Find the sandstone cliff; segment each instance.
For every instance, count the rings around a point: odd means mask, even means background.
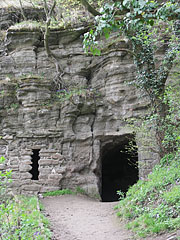
[[[45,54],[42,28],[31,26],[22,27],[10,27],[5,34],[5,45],[1,48],[0,65],[0,137],[0,154],[6,157],[6,164],[0,165],[0,169],[13,169],[13,189],[21,193],[33,193],[42,192],[64,188],[75,188],[79,186],[84,189],[90,194],[95,195],[101,193],[102,177],[102,159],[106,153],[114,148],[124,146],[128,141],[127,137],[132,138],[132,130],[128,128],[125,120],[132,117],[137,117],[145,113],[149,103],[138,94],[135,88],[126,83],[135,78],[135,67],[131,57],[123,51],[113,50],[104,52],[102,56],[89,56],[84,53],[82,45],[82,39],[86,28],[82,27],[64,30],[54,29],[51,33],[49,44],[53,52],[58,56],[58,60],[63,69],[62,80],[68,88],[57,91],[54,81],[56,74],[55,66]],[[140,178],[145,177],[155,163],[157,158],[156,154],[142,148],[143,143],[141,137],[137,135],[139,174]],[[35,151],[39,155],[38,164],[38,179],[32,179],[32,156]],[[123,38],[119,43],[119,48],[129,48],[128,44]]]

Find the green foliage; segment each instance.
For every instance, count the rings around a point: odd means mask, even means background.
[[[17,109],[19,108],[19,104],[17,103],[12,103],[9,108],[12,109],[16,110]]]
[[[95,30],[95,37],[98,33],[102,34],[107,31],[119,30],[126,34],[128,33],[131,34],[130,31],[138,31],[149,25],[150,26],[154,25],[155,21],[159,19],[160,20],[167,20],[174,19],[178,19],[179,9],[179,3],[173,0],[168,1],[162,4],[155,0],[154,1],[148,0],[122,0],[124,1],[119,1],[107,3],[103,6],[100,10],[101,15],[96,17],[97,26]],[[154,10],[157,9],[157,11]]]
[[[132,230],[140,237],[145,237],[150,234],[161,233],[159,232],[174,230],[180,227],[180,173],[180,125],[179,120],[180,116],[179,107],[180,104],[179,99],[179,85],[174,83],[175,86],[166,87],[162,101],[162,102],[166,104],[166,110],[167,112],[163,119],[159,119],[158,115],[154,113],[147,116],[143,119],[134,119],[133,121],[132,128],[137,132],[141,132],[145,139],[151,136],[150,130],[157,130],[157,121],[161,121],[159,127],[162,132],[164,132],[164,139],[162,142],[164,149],[167,153],[161,160],[160,164],[155,166],[152,172],[145,181],[139,179],[138,183],[131,187],[127,193],[126,198],[121,201],[118,206],[119,210],[118,215],[129,220],[127,227]],[[154,147],[148,144],[149,149]]]
[[[48,192],[44,193],[43,194],[44,197],[53,196],[67,195],[68,194],[72,195],[79,194],[86,195],[86,191],[80,187],[78,185],[77,188],[74,190],[76,191],[74,191],[70,189],[65,189],[53,191]]]
[[[164,152],[169,153],[177,151],[177,150],[180,146],[180,142],[179,138],[180,134],[180,125],[179,121],[180,117],[180,108],[179,110],[180,102],[180,98],[179,87],[178,85],[174,87],[173,86],[169,86],[165,88],[164,94],[162,98],[162,102],[166,107],[166,113],[162,119],[158,114],[154,114],[149,118],[154,125],[154,128],[157,128],[157,122],[159,123],[158,127],[159,131],[164,133],[164,138],[163,136],[162,144],[164,151]]]
[[[171,204],[176,205],[176,204],[180,206],[180,185],[176,185],[178,186],[173,186],[169,192],[165,192],[162,197],[163,197],[164,200],[169,204]]]
[[[132,229],[139,237],[145,237],[150,234],[157,233],[167,230],[172,230],[180,228],[180,189],[179,185],[180,181],[180,152],[177,152],[172,158],[172,155],[164,157],[164,158],[171,159],[168,164],[169,165],[164,165],[164,159],[162,161],[160,165],[155,166],[151,174],[149,174],[148,179],[144,181],[139,179],[138,183],[131,187],[128,191],[125,199],[121,200],[117,206],[118,210],[118,215],[130,221],[127,225],[128,229]]]
[[[75,194],[72,190],[68,189],[64,189],[60,190],[52,191],[44,193],[43,194],[44,197],[51,196],[56,196],[70,194]]]
[[[166,106],[166,113],[163,117],[158,115],[152,108],[148,111],[146,115],[138,118],[131,118],[126,121],[129,127],[134,131],[135,135],[141,133],[141,141],[144,142],[145,150],[148,141],[148,148],[152,151],[160,153],[163,148],[163,154],[169,154],[168,156],[177,151],[180,146],[180,121],[179,123],[180,115],[180,89],[178,84],[174,86],[169,85],[165,88],[163,97],[159,101]],[[152,142],[152,137],[157,131],[163,133],[163,139],[159,139],[156,135],[156,137]],[[160,144],[162,145],[161,149],[157,148]],[[166,165],[166,158],[168,157],[164,157],[164,162]]]
[[[86,191],[80,187],[78,185],[75,191],[76,195],[77,194],[87,195]]]
[[[11,177],[12,171],[3,171],[5,172],[0,171],[0,202],[3,201],[1,202],[7,201],[5,200],[9,197],[8,194],[7,186],[11,181]],[[0,163],[3,163],[5,160],[2,156],[0,159]]]
[[[101,53],[100,49],[98,47],[99,42],[95,40],[97,39],[96,38],[97,34],[95,33],[94,35],[94,30],[92,29],[91,28],[90,32],[85,33],[84,36],[84,42],[83,40],[84,45],[84,49],[87,54],[89,50],[94,54],[92,55],[100,55]]]
[[[119,199],[121,199],[121,200],[125,198],[125,193],[120,190],[118,190],[117,193],[119,195]]]
[[[165,105],[166,103],[167,109],[167,113],[161,125],[162,131],[164,131],[164,138],[162,143],[167,152],[171,152],[176,151],[179,147],[180,149],[180,125],[179,121],[180,117],[180,107],[179,109],[180,103],[180,88],[178,84],[177,86],[173,87],[172,86],[166,87],[164,96],[163,101]]]
[[[4,95],[4,90],[1,90],[0,93],[0,97],[1,99]]]
[[[37,240],[51,239],[51,233],[48,227],[48,222],[46,218],[39,212],[38,205],[38,199],[35,197],[30,198],[26,197],[17,197],[16,195],[16,197],[1,204],[0,205],[0,227],[1,231],[0,234],[0,238],[3,240],[14,240],[19,239],[30,240],[39,239]]]
[[[91,21],[90,17],[87,13],[84,12],[84,8],[80,0],[56,0],[56,6],[51,17],[51,21],[50,28],[68,28],[73,26],[74,25],[83,23]],[[98,8],[101,7],[104,2],[107,2],[104,0],[99,0],[95,1],[89,0],[91,1],[87,1],[93,6]],[[44,5],[44,0],[32,0],[31,2],[34,7],[38,7],[42,8]],[[54,2],[54,0],[46,0],[47,5],[50,10]]]
[[[131,53],[133,57],[137,72],[137,77],[131,83],[141,90],[143,96],[147,97],[150,102],[151,111],[153,112],[153,116],[150,114],[149,121],[153,122],[156,139],[156,143],[159,149],[159,153],[162,158],[167,151],[165,150],[170,148],[169,142],[173,143],[170,147],[174,146],[173,140],[179,141],[179,134],[171,134],[175,130],[173,121],[168,117],[174,114],[167,112],[167,105],[165,89],[165,85],[171,70],[175,63],[179,62],[180,44],[180,35],[179,16],[180,3],[173,0],[165,1],[161,3],[155,0],[123,0],[108,3],[103,6],[100,11],[101,15],[96,17],[96,26],[84,35],[84,48],[87,53],[90,51],[95,55],[100,55],[101,51],[97,48],[100,46],[101,40],[100,36],[104,34],[106,38],[109,38],[109,34],[114,31],[118,32],[131,42],[132,50],[124,49],[127,53]],[[169,132],[164,133],[165,129],[163,129],[168,126]],[[161,59],[158,58],[158,54],[161,54]]]
[[[39,201],[37,197],[33,197],[29,198],[30,197],[15,196],[9,193],[8,186],[9,183],[13,181],[11,179],[12,171],[7,171],[1,172],[0,170],[0,240],[15,240],[20,239],[29,240],[33,240],[37,239],[38,240],[51,239],[51,233],[48,227],[48,222],[46,218],[41,214],[39,205]],[[3,163],[5,160],[4,156],[0,158],[0,163]]]
[[[138,87],[143,90],[144,94],[148,95],[151,100],[152,106],[156,100],[156,97],[163,93],[164,85],[166,81],[175,59],[180,50],[179,37],[179,29],[178,24],[176,21],[179,17],[178,11],[180,7],[178,3],[172,0],[168,2],[161,4],[156,1],[144,0],[132,0],[134,1],[125,0],[112,3],[106,3],[102,9],[101,7],[101,15],[96,17],[96,27],[84,35],[84,48],[87,53],[89,50],[95,55],[99,55],[101,51],[97,48],[100,44],[99,36],[104,35],[108,39],[110,32],[119,31],[119,34],[123,35],[131,41],[133,50],[132,52],[137,69],[137,78],[133,83]],[[160,62],[155,57],[156,51],[162,47],[166,48],[164,59]],[[163,32],[166,33],[163,39]],[[160,25],[162,29],[158,30]],[[168,22],[166,24],[162,21]],[[163,41],[165,37],[166,42]]]
[[[5,159],[2,155],[0,158],[0,164],[4,163],[5,161]]]
[[[11,181],[11,179],[12,171],[0,171],[0,203],[3,202],[4,202],[9,198],[8,193],[7,186]],[[3,157],[4,156],[0,157],[0,164],[3,164],[5,162],[5,158]]]

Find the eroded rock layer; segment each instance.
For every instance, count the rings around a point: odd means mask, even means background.
[[[132,117],[137,117],[145,113],[149,103],[137,93],[136,89],[126,83],[135,78],[135,68],[131,57],[125,51],[113,50],[104,52],[102,56],[97,57],[85,55],[82,46],[82,38],[85,28],[61,31],[55,30],[51,33],[50,42],[51,49],[58,57],[59,63],[63,70],[61,80],[67,88],[58,91],[53,81],[56,77],[56,72],[54,64],[47,56],[43,43],[43,34],[39,29],[19,30],[11,28],[7,31],[6,44],[1,53],[0,62],[0,137],[0,154],[6,158],[5,164],[0,165],[0,169],[12,169],[13,189],[24,194],[50,191],[56,189],[81,187],[90,194],[95,195],[101,193],[101,171],[103,151],[123,145],[127,136],[132,137],[132,131],[127,126],[126,120]],[[144,144],[139,134],[137,138],[138,149],[139,177],[145,177],[155,163],[158,156],[142,148]],[[39,155],[38,166],[34,171],[38,171],[38,179],[34,180],[32,171],[33,165],[32,161],[33,151],[37,151]],[[123,48],[129,48],[128,44],[123,38],[118,47]]]

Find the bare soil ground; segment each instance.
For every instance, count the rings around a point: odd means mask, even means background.
[[[63,195],[65,196],[47,197],[41,200],[45,208],[45,211],[50,221],[52,230],[54,235],[52,240],[138,240],[132,233],[125,229],[124,225],[119,219],[116,215],[116,213],[113,208],[118,202],[100,202],[85,196],[71,195]],[[145,240],[177,240],[176,235],[177,234],[173,233],[167,234],[145,238]]]
[[[53,240],[127,240],[134,239],[131,234],[126,230],[123,225],[116,216],[116,214],[113,208],[117,203],[113,202],[100,202],[85,196],[69,195],[62,196],[52,197],[47,197],[41,201],[45,207],[45,209],[51,223],[54,236]]]

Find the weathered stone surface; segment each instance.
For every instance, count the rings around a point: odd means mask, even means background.
[[[19,172],[13,172],[12,175],[12,179],[20,179],[20,175]]]
[[[15,181],[12,187],[22,193],[33,193],[49,191],[65,188],[75,188],[79,186],[92,195],[97,195],[101,190],[101,175],[102,153],[111,143],[111,147],[119,145],[124,141],[125,137],[132,135],[132,130],[128,128],[125,120],[131,117],[137,117],[144,114],[148,107],[148,99],[139,98],[139,92],[125,82],[135,79],[135,68],[132,62],[132,58],[123,51],[115,51],[99,57],[88,56],[84,54],[80,36],[85,30],[81,28],[79,29],[51,32],[50,45],[53,52],[58,56],[58,60],[64,72],[61,79],[67,87],[73,87],[73,94],[56,96],[56,90],[53,79],[57,76],[53,62],[49,60],[44,49],[42,33],[38,31],[16,31],[12,28],[7,31],[7,52],[0,57],[0,113],[0,137],[0,153],[6,157],[7,168],[11,168],[15,171],[13,177]],[[136,136],[139,149],[139,177],[146,177],[156,162],[157,156],[148,149],[141,148],[144,144],[140,136]],[[39,150],[39,159],[38,164],[39,180],[32,180],[32,176],[29,172],[32,168],[32,160],[33,150]],[[124,40],[120,41],[121,48],[129,48],[128,43]],[[4,165],[0,165],[0,170],[4,169]]]
[[[21,173],[20,176],[21,180],[31,179],[32,177],[32,175],[28,172],[24,173]]]
[[[4,0],[1,0],[0,5],[0,29],[6,29],[12,25],[16,23],[24,20],[20,10],[20,5],[19,1],[14,0],[10,3]],[[23,7],[25,16],[29,19],[34,20],[40,20],[45,19],[45,14],[43,10],[43,9],[36,8],[32,8],[30,2],[29,4],[25,1],[26,6],[24,5],[24,1],[23,3]]]
[[[51,174],[47,177],[49,177],[49,179],[60,180],[62,178],[62,174]]]
[[[1,171],[6,169],[6,166],[4,164],[0,164],[0,169]]]
[[[35,192],[40,190],[40,188],[41,186],[34,184],[30,184],[32,185],[23,185],[21,188],[22,190]]]
[[[23,165],[25,164],[21,165],[20,164],[19,171],[22,172],[28,172],[33,168],[29,165]]]
[[[59,186],[44,186],[40,188],[40,192],[46,192],[59,190]]]
[[[46,179],[46,183],[45,181],[46,185],[52,186],[50,185],[57,186],[59,187],[60,183],[60,180],[58,179],[48,179],[47,181]]]

